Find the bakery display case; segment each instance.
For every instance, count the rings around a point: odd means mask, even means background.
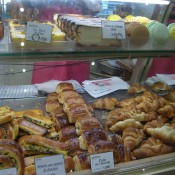
[[[35,168],[38,158],[58,155],[64,155],[63,160],[65,167],[62,174],[131,174],[174,174],[175,152],[175,130],[174,91],[173,87],[161,83],[154,86],[146,86],[144,82],[153,59],[164,57],[168,59],[174,56],[175,49],[174,37],[175,25],[168,23],[168,19],[175,2],[166,0],[141,2],[134,0],[130,1],[104,0],[15,0],[3,1],[1,1],[1,14],[2,28],[0,23],[0,109],[1,116],[0,121],[0,161],[4,170],[15,166],[18,175],[34,175],[40,171]],[[73,81],[56,84],[53,80],[66,80],[75,79],[81,84],[91,82],[84,80],[94,79],[89,74],[92,70],[103,72],[95,76],[107,74],[106,78],[119,76],[128,83],[126,89],[116,91],[98,98],[94,98],[82,88],[77,88]],[[93,172],[90,163],[91,155],[97,155],[112,152],[114,159],[114,167],[109,169],[109,167],[102,168],[103,171]],[[38,89],[40,82],[45,87],[50,88],[50,92]],[[107,80],[96,84],[102,87],[108,84]],[[118,66],[114,68],[110,64],[116,64],[116,59]],[[54,89],[50,86],[54,84]]]

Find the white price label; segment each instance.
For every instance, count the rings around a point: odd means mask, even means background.
[[[105,170],[114,168],[114,165],[113,152],[106,152],[108,153],[104,153],[98,154],[90,155],[91,165],[91,169],[93,173],[96,172],[104,171]]]
[[[126,38],[125,29],[125,25],[124,21],[111,21],[105,20],[103,21],[102,22],[102,27],[103,39],[117,39],[121,40]]]
[[[0,175],[17,175],[17,169],[15,168],[10,168],[6,169],[0,170]]]
[[[27,26],[26,39],[27,40],[38,42],[50,43],[51,41],[52,30],[52,26],[47,24],[42,24],[34,22],[27,22]]]
[[[65,168],[64,159],[63,155],[55,155],[53,156],[43,157],[39,158],[35,158],[35,162],[36,174],[37,175],[66,175]]]

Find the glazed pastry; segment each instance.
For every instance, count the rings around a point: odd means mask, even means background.
[[[114,152],[114,163],[127,162],[132,160],[132,157],[131,152],[126,146],[122,144],[118,144],[117,146],[116,144],[116,148]]]
[[[143,87],[144,86],[137,83],[136,83],[132,85],[128,88],[128,93],[131,94],[138,94],[144,92],[146,89]]]
[[[21,118],[21,119],[18,120],[18,122],[19,128],[30,134],[39,135],[43,136],[44,135],[46,134],[47,130],[46,128],[40,126],[26,120]]]
[[[87,131],[82,134],[79,138],[79,142],[81,150],[82,149],[87,150],[89,145],[99,140],[107,140],[107,137],[105,132],[104,132],[100,129],[92,129],[94,130]]]
[[[47,101],[45,108],[46,106],[46,111],[48,112],[52,112],[52,111],[61,107],[59,101],[56,99],[57,100]]]
[[[2,124],[6,123],[10,121],[15,117],[15,113],[10,107],[6,106],[1,106],[0,109],[0,117],[1,115],[0,120],[0,124]]]
[[[151,90],[156,91],[154,92],[166,91],[171,89],[171,87],[170,86],[163,82],[158,81],[158,82],[153,83],[151,86]]]
[[[69,145],[70,145],[70,147],[68,151],[68,153],[70,156],[74,156],[79,153],[83,152],[85,151],[81,149],[79,143],[79,141],[77,137],[73,138],[72,138],[66,141],[65,143]]]
[[[80,97],[81,99],[81,95],[76,92],[78,91],[72,90],[68,90],[64,91],[58,94],[58,99],[61,104],[63,104],[66,100],[68,97]]]
[[[68,106],[72,104],[77,104],[84,103],[85,104],[86,103],[82,97],[78,96],[76,97],[70,97],[66,98],[64,104],[65,102]]]
[[[91,106],[86,104],[73,104],[71,105],[67,106],[69,107],[65,106],[64,105],[64,110],[68,116],[69,122],[72,123],[76,123],[76,120],[81,117],[91,117],[93,116],[92,111],[93,113],[93,110]]]
[[[17,143],[9,139],[1,139],[0,142],[0,155],[7,155],[12,161],[13,163],[14,161],[16,168],[17,166],[17,175],[23,175],[24,165],[24,161],[23,157],[22,150],[17,144]]]
[[[113,142],[105,140],[98,140],[98,141],[91,143],[88,148],[88,153],[90,154],[94,154],[106,152],[114,152],[116,150],[116,146]]]
[[[74,171],[75,167],[75,163],[73,158],[69,156],[65,156],[64,158],[65,166],[66,173],[68,173]]]
[[[122,138],[125,146],[129,148],[132,152],[134,150],[136,146],[140,144],[144,137],[144,133],[142,129],[140,130],[136,128],[129,127],[125,129],[124,128]]]
[[[116,101],[118,100],[114,98],[110,98],[106,97],[107,98],[98,99],[93,102],[92,105],[94,108],[100,109],[113,110],[115,107],[118,101]]]
[[[100,123],[97,118],[93,117],[89,117],[91,118],[81,118],[77,119],[76,124],[75,122],[76,131],[77,135],[80,135],[86,131],[88,131],[95,128],[102,128],[101,124]]]
[[[84,153],[80,153],[76,155],[73,157],[75,164],[75,171],[78,171],[88,169],[90,168],[89,157],[87,152],[82,152]]]
[[[175,103],[170,103],[166,105],[158,110],[158,113],[165,117],[169,118],[173,118],[175,115]]]
[[[38,135],[27,135],[29,136],[24,136],[20,138],[19,137],[18,143],[19,145],[24,147],[27,150],[38,151],[42,153],[56,153],[60,154],[67,155],[67,150],[69,149],[69,145],[68,145],[65,143],[59,141],[55,141]]]
[[[34,115],[33,113],[27,112],[25,113],[24,113],[23,117],[27,120],[32,122],[36,124],[46,128],[50,128],[53,127],[53,123],[49,118],[42,116]]]
[[[67,117],[52,117],[53,119],[54,124],[55,122],[55,128],[57,132],[58,132],[65,127],[70,125],[70,124]]]
[[[117,123],[113,125],[110,129],[110,131],[115,132],[121,131],[128,127],[132,127],[140,129],[143,127],[141,123],[137,121],[136,121],[133,119],[125,119],[127,120],[117,122]]]
[[[153,137],[150,137],[150,138],[142,143],[140,148],[136,149],[132,152],[132,154],[135,158],[140,159],[150,157],[156,156],[164,154],[170,153],[174,151],[175,151],[175,148],[172,146],[164,144],[162,141]]]
[[[10,168],[15,166],[14,162],[11,160],[9,156],[5,155],[0,155],[0,170],[3,169]]]
[[[51,93],[49,93],[46,98],[46,103],[50,101],[53,101],[58,100],[58,94],[55,92]]]
[[[73,138],[77,136],[76,131],[76,130],[75,126],[67,126],[63,128],[58,132],[59,136],[59,141],[64,142],[70,139],[71,138]]]
[[[163,126],[160,128],[149,128],[146,130],[148,134],[156,138],[161,140],[165,143],[172,145],[175,145],[175,130],[171,127],[167,126]]]
[[[50,116],[53,118],[63,117],[67,118],[67,116],[62,107],[58,107],[60,108],[57,108],[50,112]]]
[[[15,140],[18,135],[18,130],[19,132],[18,124],[14,121],[13,121],[0,125],[0,139],[8,139]]]
[[[56,88],[56,93],[59,94],[64,91],[69,90],[75,90],[72,84],[73,83],[63,82],[61,83],[59,83]]]

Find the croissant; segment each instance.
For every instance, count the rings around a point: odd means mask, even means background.
[[[158,82],[153,83],[151,86],[151,90],[156,91],[154,92],[166,91],[171,89],[171,87],[170,86],[163,82],[158,81]]]
[[[128,88],[128,93],[131,94],[138,94],[143,92],[147,89],[143,88],[145,87],[137,83],[136,83],[132,85]]]
[[[123,130],[128,127],[132,127],[140,129],[143,127],[141,123],[133,119],[125,119],[127,120],[117,122],[117,123],[113,125],[110,129],[110,131],[115,132],[117,132]]]
[[[152,120],[151,122],[147,122],[144,126],[143,128],[145,132],[147,129],[148,128],[159,128],[163,126],[163,123],[158,120]]]
[[[144,137],[144,133],[142,129],[140,130],[136,128],[129,127],[123,130],[123,134],[122,138],[125,146],[129,148],[131,151],[134,150],[135,147],[140,144]]]
[[[120,100],[117,104],[117,106],[122,108],[126,108],[126,107],[131,109],[135,108],[135,107],[138,103],[133,99],[135,98],[128,98],[130,99],[125,99],[121,101]]]
[[[168,94],[164,95],[164,98],[172,102],[175,102],[175,89],[172,89],[168,91]]]
[[[115,107],[118,101],[116,101],[118,100],[114,98],[110,98],[106,97],[107,98],[98,99],[93,102],[92,105],[94,108],[103,109],[109,110],[113,110]]]
[[[136,109],[140,110],[147,113],[150,112],[157,112],[158,109],[162,107],[166,104],[167,104],[167,101],[165,99],[161,98],[153,100],[150,100],[144,101],[136,106]]]
[[[163,126],[160,128],[147,128],[146,132],[150,135],[156,138],[161,140],[165,143],[172,145],[175,145],[175,130],[171,127],[167,126]]]
[[[165,117],[172,118],[175,116],[175,103],[172,103],[168,104],[158,110],[158,113]]]
[[[167,145],[165,144],[160,140],[153,137],[150,137],[149,139],[143,142],[140,148],[136,149],[132,152],[132,154],[135,158],[140,159],[150,157],[156,156],[169,153],[173,152],[175,149],[175,147],[173,146]]]

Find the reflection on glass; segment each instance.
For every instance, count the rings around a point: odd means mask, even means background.
[[[23,42],[21,42],[21,47],[24,47],[25,45],[25,43]]]

